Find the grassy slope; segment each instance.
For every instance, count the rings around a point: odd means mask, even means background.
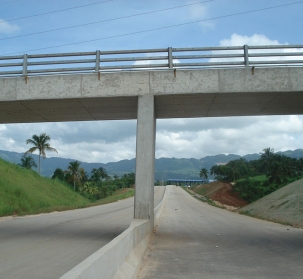
[[[117,191],[114,195],[93,203],[91,203],[82,196],[74,192],[71,188],[60,181],[39,176],[36,172],[23,169],[16,165],[0,159],[0,216],[33,214],[38,213],[64,210],[85,207],[113,202],[117,200],[126,198],[131,196],[135,193],[133,189],[124,189]]]
[[[303,227],[303,179],[300,179],[252,203],[240,209],[239,212],[252,216],[258,217],[264,219],[287,224]]]
[[[70,188],[61,182],[56,180],[52,180],[44,177],[39,176],[36,172],[24,169],[16,165],[0,160],[0,216],[16,214],[22,215],[23,214],[31,214],[41,212],[49,212],[55,210],[60,210],[74,208],[84,207],[88,205],[89,201],[78,194],[73,192]]]

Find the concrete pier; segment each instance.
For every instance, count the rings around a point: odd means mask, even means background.
[[[138,97],[137,131],[136,146],[136,176],[135,198],[134,219],[149,219],[151,222],[151,229],[153,229],[154,211],[154,172],[155,150],[155,141],[156,121],[155,114],[154,95],[144,95]]]

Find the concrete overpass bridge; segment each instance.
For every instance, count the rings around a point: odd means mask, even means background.
[[[154,203],[153,197],[156,119],[176,118],[269,115],[303,114],[303,45],[253,46],[245,46],[233,47],[176,48],[90,52],[78,53],[39,54],[0,57],[0,123],[17,123],[106,120],[137,119],[136,166],[136,185],[134,217],[138,219],[149,219],[153,228]]]

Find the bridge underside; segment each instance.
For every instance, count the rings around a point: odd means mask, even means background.
[[[94,74],[86,74],[22,77],[0,78],[0,123],[21,123],[108,120],[137,119],[136,158],[136,184],[134,217],[140,219],[150,219],[153,230],[154,202],[154,171],[156,118],[181,118],[204,117],[280,115],[303,114],[303,67],[283,68],[247,68],[184,70],[171,70],[143,72],[121,72]]]
[[[160,96],[155,96],[155,116],[160,119],[167,118],[219,117],[230,116],[249,116],[303,114],[303,92],[267,92],[265,93],[208,93],[186,94],[175,94]],[[49,100],[26,100],[8,101],[0,102],[0,123],[19,123],[42,122],[80,121],[109,120],[137,119],[138,96],[131,96],[129,97],[114,97]]]
[[[137,119],[138,107],[138,97],[148,95],[154,96],[155,118],[223,117],[228,116],[282,115],[303,113],[303,67],[248,68],[213,69],[145,71],[101,73],[101,75],[93,74],[81,74],[40,76],[0,78],[0,123],[54,122],[63,121],[77,121]]]

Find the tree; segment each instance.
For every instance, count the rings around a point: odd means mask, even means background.
[[[23,157],[21,159],[21,164],[20,164],[23,168],[27,169],[31,169],[33,167],[37,168],[37,166],[34,160],[31,156],[27,156],[23,155]]]
[[[82,176],[85,171],[81,168],[80,167],[81,162],[77,161],[72,161],[71,163],[70,161],[67,172],[69,175],[68,182],[72,182],[74,187],[75,192],[76,190],[76,185],[77,181],[80,185],[82,177]]]
[[[204,181],[208,179],[208,170],[206,168],[202,168],[200,171],[200,176]]]
[[[97,168],[99,169],[93,168],[91,172],[92,173],[91,178],[91,180],[97,183],[98,182],[102,181],[102,180],[107,178],[108,176],[106,169],[102,167]]]
[[[64,172],[61,168],[57,168],[54,172],[53,177],[52,175],[52,179],[56,179],[56,178],[63,181],[64,179]]]
[[[233,179],[234,184],[236,180],[236,172],[238,171],[237,168],[238,167],[237,164],[237,160],[233,160],[227,163],[228,167],[230,167],[231,171],[232,169]]]
[[[292,177],[294,174],[294,169],[291,163],[291,159],[283,155],[274,154],[274,155],[270,164],[268,168],[267,174],[269,182],[270,183],[275,183],[278,185],[286,184],[288,180],[288,177]]]
[[[217,165],[213,165],[215,166],[212,166],[210,170],[210,174],[213,175],[213,176],[216,180],[216,171],[218,170],[218,166]]]
[[[50,141],[50,137],[44,133],[39,136],[38,136],[34,134],[31,139],[26,140],[26,144],[30,144],[34,145],[34,146],[24,153],[24,155],[35,152],[37,150],[39,151],[39,155],[38,172],[40,175],[40,159],[41,155],[44,159],[46,156],[45,150],[46,151],[53,151],[58,153],[56,149],[50,146],[51,145],[47,142]]]
[[[260,158],[263,163],[264,168],[266,172],[267,172],[271,162],[274,156],[274,149],[272,149],[269,147],[264,149],[263,148],[263,153],[260,153],[261,157]]]

